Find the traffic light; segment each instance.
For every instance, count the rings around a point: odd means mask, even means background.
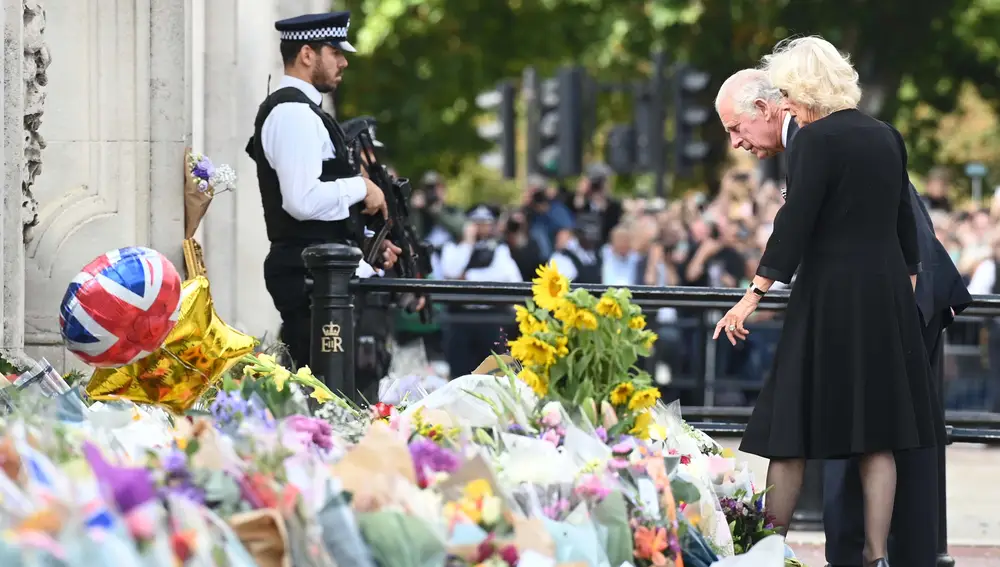
[[[698,102],[698,98],[707,88],[710,78],[708,74],[689,66],[682,65],[675,70],[672,82],[674,94],[674,120],[675,134],[673,144],[675,177],[686,178],[692,175],[694,166],[708,156],[711,147],[707,142],[700,140],[698,135],[700,127],[710,119],[709,109]]]
[[[608,132],[605,144],[605,161],[614,172],[620,175],[625,175],[635,173],[638,167],[637,149],[638,151],[636,128],[631,124],[620,124],[615,126]]]
[[[531,134],[535,139],[528,146],[538,151],[533,155],[529,155],[529,159],[534,160],[533,170],[544,175],[566,177],[578,175],[582,172],[583,158],[584,95],[585,73],[581,67],[566,67],[559,70],[556,77],[541,82],[534,100],[536,107],[532,113]]]
[[[492,120],[480,124],[476,129],[481,137],[499,146],[495,150],[480,157],[480,161],[484,166],[494,169],[499,170],[505,179],[514,179],[516,175],[516,112],[515,105],[516,89],[513,83],[509,81],[504,81],[495,90],[482,93],[476,97],[476,103],[479,108],[494,113]]]

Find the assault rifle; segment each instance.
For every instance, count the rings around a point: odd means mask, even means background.
[[[422,279],[427,277],[431,271],[429,247],[418,239],[416,232],[409,220],[410,211],[409,200],[412,190],[409,179],[391,176],[385,167],[378,162],[375,152],[375,144],[369,127],[365,125],[355,133],[353,127],[347,133],[347,141],[353,154],[354,162],[365,169],[370,180],[383,190],[388,213],[387,218],[378,215],[362,215],[363,202],[351,207],[351,219],[366,262],[377,269],[383,264],[382,255],[383,242],[387,239],[401,249],[395,269],[402,279]],[[412,313],[421,296],[400,297],[399,305]],[[420,312],[421,322],[427,324],[430,320],[431,309],[428,298],[424,297],[425,303]],[[375,233],[367,237],[366,228]]]

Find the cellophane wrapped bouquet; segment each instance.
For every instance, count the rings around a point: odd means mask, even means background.
[[[610,290],[598,297],[575,289],[553,268],[545,266],[534,283],[534,299],[517,310],[520,334],[482,375],[463,376],[431,392],[360,407],[337,397],[305,367],[292,372],[266,352],[245,356],[186,416],[124,401],[87,402],[44,365],[0,388],[0,400],[9,413],[0,423],[0,557],[6,565],[234,566],[389,567],[585,565],[603,567],[705,567],[752,548],[741,565],[755,567],[775,540],[766,538],[768,528],[750,473],[718,445],[683,422],[678,407],[659,404],[659,392],[636,364],[655,338],[626,290]]]

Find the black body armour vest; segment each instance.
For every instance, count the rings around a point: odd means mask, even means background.
[[[343,131],[333,118],[303,92],[295,87],[284,87],[270,94],[260,106],[255,121],[255,131],[246,148],[247,152],[257,165],[257,174],[261,193],[267,236],[272,244],[306,245],[329,242],[354,242],[357,238],[349,220],[331,222],[310,220],[304,221],[295,219],[284,210],[278,177],[265,156],[261,140],[262,129],[265,121],[277,105],[285,103],[305,103],[320,117],[328,132],[334,148],[335,158],[323,160],[320,181],[334,181],[338,179],[357,176],[359,171],[345,142]]]

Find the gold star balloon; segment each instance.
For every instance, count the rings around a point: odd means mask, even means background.
[[[179,319],[162,347],[139,361],[122,367],[98,369],[91,378],[86,390],[89,397],[95,400],[127,399],[134,402],[158,405],[180,413],[190,408],[204,392],[245,355],[251,353],[258,343],[256,339],[229,327],[215,312],[208,281],[205,277],[199,276],[183,283]]]

